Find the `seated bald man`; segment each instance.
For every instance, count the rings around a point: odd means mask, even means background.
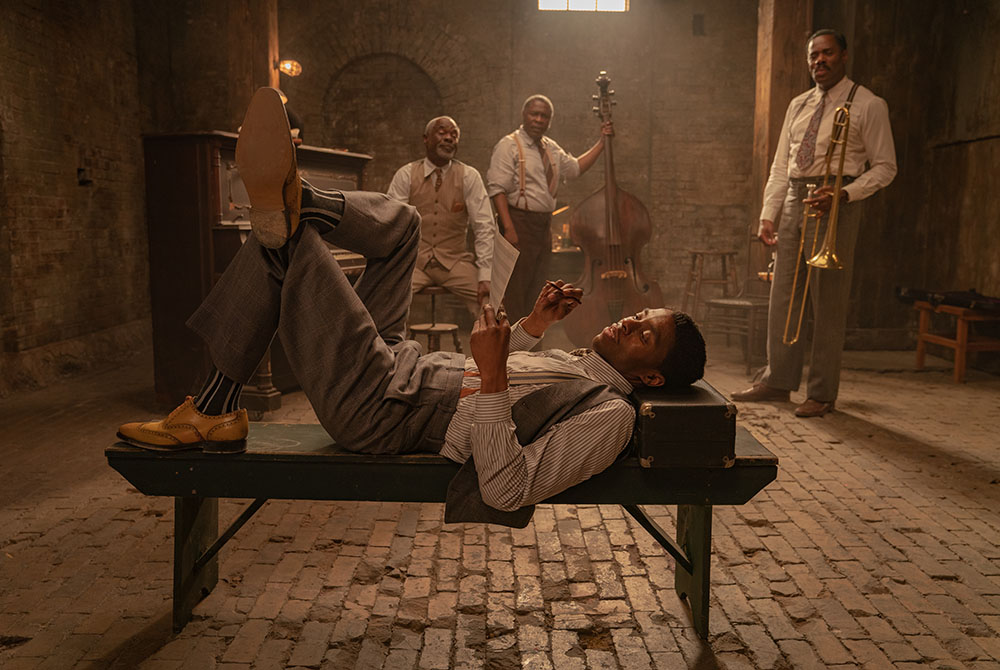
[[[636,386],[687,386],[703,376],[705,345],[697,326],[686,314],[663,308],[648,309],[606,327],[593,338],[593,350],[529,352],[548,327],[563,318],[580,302],[582,291],[560,281],[544,286],[530,314],[511,326],[486,304],[471,335],[472,358],[448,351],[422,355],[418,343],[403,338],[413,270],[419,245],[419,216],[414,208],[378,193],[322,191],[299,179],[285,113],[275,90],[265,88],[254,94],[237,144],[237,163],[251,200],[252,233],[188,324],[206,341],[215,369],[196,398],[189,398],[164,420],[121,425],[117,436],[136,447],[164,450],[244,451],[248,428],[247,411],[239,408],[240,389],[250,378],[276,332],[280,336],[290,364],[326,431],[346,450],[376,454],[435,452],[461,464],[472,458],[483,502],[496,510],[516,510],[548,498],[608,468],[630,440],[636,412],[625,396]],[[353,288],[333,258],[323,240],[366,256],[366,270]],[[568,381],[596,387],[576,396],[552,392],[575,386]],[[546,409],[554,397],[565,406]],[[537,416],[518,418],[525,407]]]

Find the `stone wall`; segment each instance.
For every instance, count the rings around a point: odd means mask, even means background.
[[[0,298],[3,357],[0,397],[13,387],[34,385],[89,365],[94,350],[129,348],[148,337],[149,304],[142,165],[133,20],[130,2],[88,4],[58,2],[38,4],[0,3],[0,222]]]

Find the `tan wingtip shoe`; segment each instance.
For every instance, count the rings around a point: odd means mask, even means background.
[[[162,451],[177,451],[199,449],[212,453],[239,453],[245,451],[248,432],[248,417],[245,408],[221,415],[207,415],[200,412],[194,405],[192,397],[188,396],[184,402],[170,413],[167,418],[159,421],[126,423],[120,427],[117,434],[118,438],[127,443],[141,448]]]
[[[264,247],[281,248],[298,228],[301,196],[301,186],[297,170],[295,153],[286,112],[278,91],[272,88],[262,87],[253,95],[241,127],[236,149],[236,163],[251,203],[250,221],[253,234]]]

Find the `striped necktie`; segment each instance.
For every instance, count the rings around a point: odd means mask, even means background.
[[[440,190],[443,182],[443,173],[441,168],[435,168],[433,172],[435,179],[435,185],[434,187],[436,192]]]

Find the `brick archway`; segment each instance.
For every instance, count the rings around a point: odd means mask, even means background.
[[[347,63],[331,80],[321,108],[322,126],[320,135],[328,146],[343,147],[373,155],[373,159],[366,168],[365,188],[385,192],[395,171],[402,165],[423,155],[422,131],[428,119],[443,113],[440,93],[434,81],[412,61],[393,54],[377,54],[358,58]]]
[[[430,96],[436,98],[437,112],[454,116],[463,128],[463,138],[462,161],[478,163],[488,162],[489,150],[507,124],[504,105],[498,105],[497,77],[478,50],[484,46],[447,31],[447,26],[416,3],[372,2],[385,5],[379,14],[387,19],[377,23],[370,21],[372,9],[363,12],[339,13],[333,8],[293,14],[280,25],[281,57],[300,59],[304,69],[302,76],[292,79],[283,76],[281,86],[288,95],[291,107],[302,117],[307,128],[307,141],[311,144],[386,154],[393,139],[381,135],[373,146],[344,146],[344,141],[329,127],[332,110],[343,103],[356,113],[362,106],[351,100],[338,100],[337,88],[358,75],[367,77],[367,90],[354,86],[354,94],[381,100],[397,114],[394,129],[407,144],[403,147],[409,160],[423,153],[420,141],[423,125],[431,116],[414,125],[408,106],[426,106]],[[410,70],[425,90],[415,93],[411,82],[399,85],[411,93],[379,90],[377,75],[381,66],[393,67],[399,74]],[[381,184],[383,168],[374,163],[366,173],[366,189],[387,188],[388,180]]]

